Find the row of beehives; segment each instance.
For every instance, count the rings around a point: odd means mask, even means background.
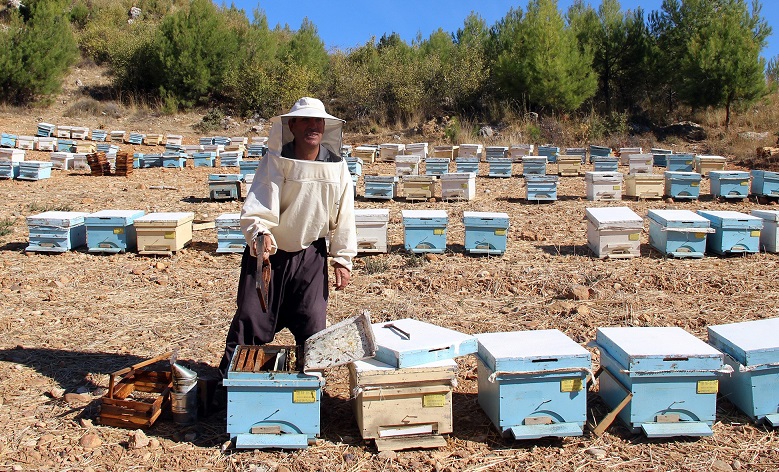
[[[617,417],[633,432],[642,432],[653,438],[712,435],[718,392],[754,421],[779,426],[779,344],[773,336],[764,336],[779,329],[779,318],[708,327],[708,344],[678,327],[598,327],[594,344],[600,354],[600,367],[594,374],[590,352],[558,330],[521,331],[468,335],[413,319],[372,324],[376,347],[375,357],[350,363],[350,388],[356,419],[362,438],[375,440],[379,450],[445,446],[442,436],[453,432],[452,398],[457,376],[456,357],[475,354],[478,365],[478,403],[503,437],[526,440],[547,437],[582,436],[587,422],[587,398],[590,382],[598,384],[598,394],[611,411],[602,418],[591,418],[590,429],[599,437]],[[320,401],[325,378],[315,374],[295,371],[273,371],[273,355],[256,357],[264,346],[242,346],[236,351],[224,382],[228,396],[227,431],[238,448],[304,448],[320,433]]]

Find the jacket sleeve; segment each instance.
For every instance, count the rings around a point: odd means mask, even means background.
[[[260,233],[266,233],[271,235],[273,247],[270,254],[276,253],[276,242],[271,232],[279,223],[280,216],[279,191],[280,182],[284,179],[280,178],[278,170],[272,164],[272,159],[269,155],[260,161],[256,171],[254,180],[247,194],[242,208],[240,221],[241,229],[253,256],[256,256],[251,243]]]
[[[331,223],[332,233],[330,244],[330,254],[332,258],[331,264],[339,263],[351,271],[353,258],[357,255],[357,244],[356,229],[354,209],[354,186],[345,160],[342,161],[341,184],[341,192],[335,216],[335,220]]]

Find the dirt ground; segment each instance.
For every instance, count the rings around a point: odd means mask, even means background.
[[[775,430],[755,425],[725,399],[719,399],[713,436],[697,439],[649,440],[616,423],[602,436],[515,442],[503,438],[478,406],[475,357],[460,357],[453,403],[454,431],[443,448],[378,454],[373,444],[362,442],[352,411],[346,366],[327,370],[321,413],[321,440],[301,451],[220,450],[227,439],[224,410],[217,411],[190,427],[178,427],[167,417],[145,432],[152,442],[144,447],[132,448],[131,431],[96,424],[99,403],[111,372],[174,349],[202,378],[214,378],[233,310],[240,255],[218,255],[215,229],[196,230],[191,246],[168,258],[133,254],[91,255],[85,249],[54,255],[25,253],[28,237],[25,217],[49,208],[91,212],[106,209],[195,212],[197,220],[210,220],[223,213],[240,211],[241,201],[213,202],[208,199],[207,175],[214,169],[136,169],[130,177],[91,177],[87,171],[54,171],[51,178],[37,182],[0,180],[0,218],[10,229],[0,240],[0,470],[240,470],[244,471],[485,470],[723,470],[773,471],[779,469],[779,442]],[[364,200],[361,178],[356,207],[390,209],[389,254],[358,257],[352,283],[344,292],[331,291],[328,320],[331,324],[368,309],[374,322],[411,317],[468,333],[557,328],[585,347],[594,338],[596,328],[608,326],[680,326],[705,341],[707,325],[779,317],[779,256],[770,254],[676,260],[664,258],[648,245],[648,222],[641,237],[641,257],[624,260],[599,260],[587,249],[585,207],[628,206],[643,217],[649,209],[712,209],[748,212],[758,208],[779,209],[775,204],[754,201],[720,202],[711,197],[704,179],[699,202],[656,201],[586,202],[583,177],[561,178],[556,203],[531,204],[524,202],[518,165],[510,179],[488,179],[486,164],[481,164],[475,200],[464,202],[420,202]],[[404,253],[401,209],[446,209],[449,219],[446,253],[428,260]],[[503,257],[473,257],[464,253],[462,211],[500,211],[510,214],[507,251]],[[189,144],[198,138],[190,127],[196,118],[131,120],[103,121],[105,128],[184,134]],[[61,124],[97,126],[97,121],[3,111],[0,115],[0,130],[33,135],[39,120]],[[608,412],[595,391],[588,394],[588,416],[597,423]],[[392,164],[366,164],[363,173],[393,173]],[[568,295],[575,284],[590,288],[588,299],[574,300]],[[281,345],[293,341],[286,330],[276,338]],[[47,154],[29,152],[27,159],[48,160]],[[598,351],[588,346],[597,365]]]

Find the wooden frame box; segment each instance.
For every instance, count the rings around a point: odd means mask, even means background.
[[[726,166],[726,158],[721,156],[696,155],[694,161],[695,168],[694,170],[706,178],[711,171],[724,171]]]
[[[429,175],[407,175],[400,178],[401,179],[403,190],[403,194],[406,200],[411,201],[425,201],[434,196],[435,194],[436,177]]]
[[[561,176],[579,176],[581,170],[582,160],[581,156],[575,155],[560,155],[558,158],[557,167],[558,171],[557,174]]]

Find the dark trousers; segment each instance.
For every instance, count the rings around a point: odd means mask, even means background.
[[[219,369],[224,378],[237,345],[262,345],[272,341],[276,332],[286,327],[291,331],[297,344],[302,346],[306,339],[326,327],[326,312],[328,296],[328,279],[326,241],[321,238],[305,249],[297,252],[278,251],[270,256],[271,272],[267,312],[262,310],[256,289],[257,267],[257,258],[250,255],[248,245],[243,254],[237,296],[237,309],[227,335],[225,351]]]

